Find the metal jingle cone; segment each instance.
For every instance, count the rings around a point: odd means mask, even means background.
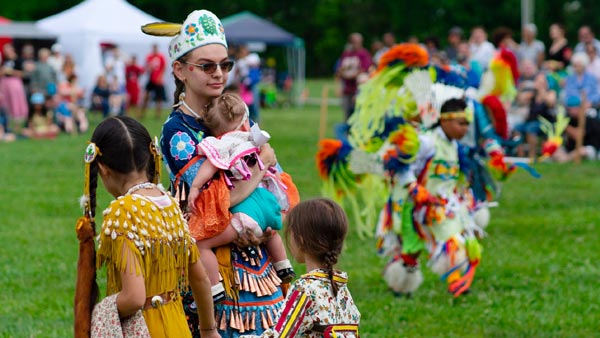
[[[227,327],[226,322],[226,312],[224,309],[221,316],[221,320],[219,325],[219,329],[223,331],[226,330]]]
[[[250,328],[251,330],[255,330],[256,328],[256,311],[253,311],[252,314],[250,324]]]
[[[230,310],[230,325],[228,325],[232,328],[237,329],[236,324],[235,317],[233,309],[231,312]]]
[[[264,314],[264,312],[261,312],[261,321],[263,329],[268,329],[269,327],[266,317]]]
[[[268,310],[266,311],[267,315],[267,320],[269,327],[272,327],[274,325],[272,315],[271,317],[271,312]]]
[[[246,271],[243,271],[243,290],[248,291],[250,291],[250,287],[248,279],[248,275]]]
[[[244,320],[244,326],[246,330],[250,330],[250,326],[249,319],[250,321],[250,316],[249,312],[246,312],[244,316],[245,317]]]

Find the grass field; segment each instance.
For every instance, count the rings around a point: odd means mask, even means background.
[[[353,232],[349,238],[339,267],[349,272],[351,290],[362,314],[361,337],[600,337],[600,266],[599,262],[600,184],[598,163],[588,162],[580,165],[562,164],[540,164],[536,168],[544,177],[536,180],[520,172],[504,185],[499,208],[493,209],[488,238],[483,241],[483,257],[470,294],[455,300],[445,290],[445,286],[432,274],[425,270],[425,283],[411,299],[395,298],[387,289],[380,275],[384,262],[376,256],[373,239],[361,240]],[[78,200],[83,188],[83,152],[90,134],[72,137],[63,135],[51,141],[23,140],[10,144],[0,144],[0,287],[0,337],[72,337],[72,306],[78,248],[73,225],[80,214]],[[303,198],[318,196],[321,189],[314,163],[319,131],[319,106],[262,110],[263,127],[270,132],[279,161],[294,178]],[[329,107],[328,131],[332,135],[333,125],[342,119],[339,107]],[[159,135],[161,122],[148,118],[143,121],[153,135]],[[110,197],[104,191],[98,196],[100,210],[109,203]]]

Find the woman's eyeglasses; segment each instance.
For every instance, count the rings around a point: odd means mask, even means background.
[[[230,60],[228,60],[220,63],[208,62],[209,63],[197,64],[185,61],[184,63],[190,65],[200,68],[203,71],[208,74],[212,74],[216,71],[218,66],[220,68],[222,72],[227,72],[231,71],[234,65],[234,61]]]

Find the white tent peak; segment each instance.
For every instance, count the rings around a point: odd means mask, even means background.
[[[115,45],[121,50],[123,55],[137,55],[139,62],[143,64],[145,57],[150,51],[153,44],[157,44],[164,55],[168,55],[169,38],[144,35],[140,27],[149,23],[163,21],[146,13],[124,0],[86,0],[73,7],[64,11],[40,20],[36,22],[37,28],[58,35],[58,42],[62,45],[64,54],[71,54],[74,58],[80,83],[89,94],[92,90],[97,78],[103,71],[101,43],[107,43]],[[166,70],[164,81],[167,86],[170,82],[170,68]],[[139,83],[143,87],[145,83]]]
[[[141,38],[148,37],[141,32],[141,26],[148,23],[161,21],[161,20],[142,11],[124,0],[86,0],[71,8],[59,13],[38,21],[38,26],[54,33],[59,33],[72,32],[76,29],[86,32],[92,32],[104,35],[108,35],[116,33]]]

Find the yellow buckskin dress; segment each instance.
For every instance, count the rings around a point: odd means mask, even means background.
[[[157,295],[167,295],[166,303],[147,306],[144,307],[143,315],[149,330],[151,337],[191,337],[181,301],[180,290],[188,285],[188,267],[200,258],[194,240],[190,235],[187,225],[174,199],[166,194],[160,197],[148,197],[134,194],[122,196],[112,202],[108,208],[103,212],[104,218],[98,243],[97,260],[97,269],[104,265],[107,269],[107,296],[119,292],[121,288],[120,273],[126,270],[127,255],[133,254],[139,264],[135,266],[135,274],[143,274],[147,300]]]

